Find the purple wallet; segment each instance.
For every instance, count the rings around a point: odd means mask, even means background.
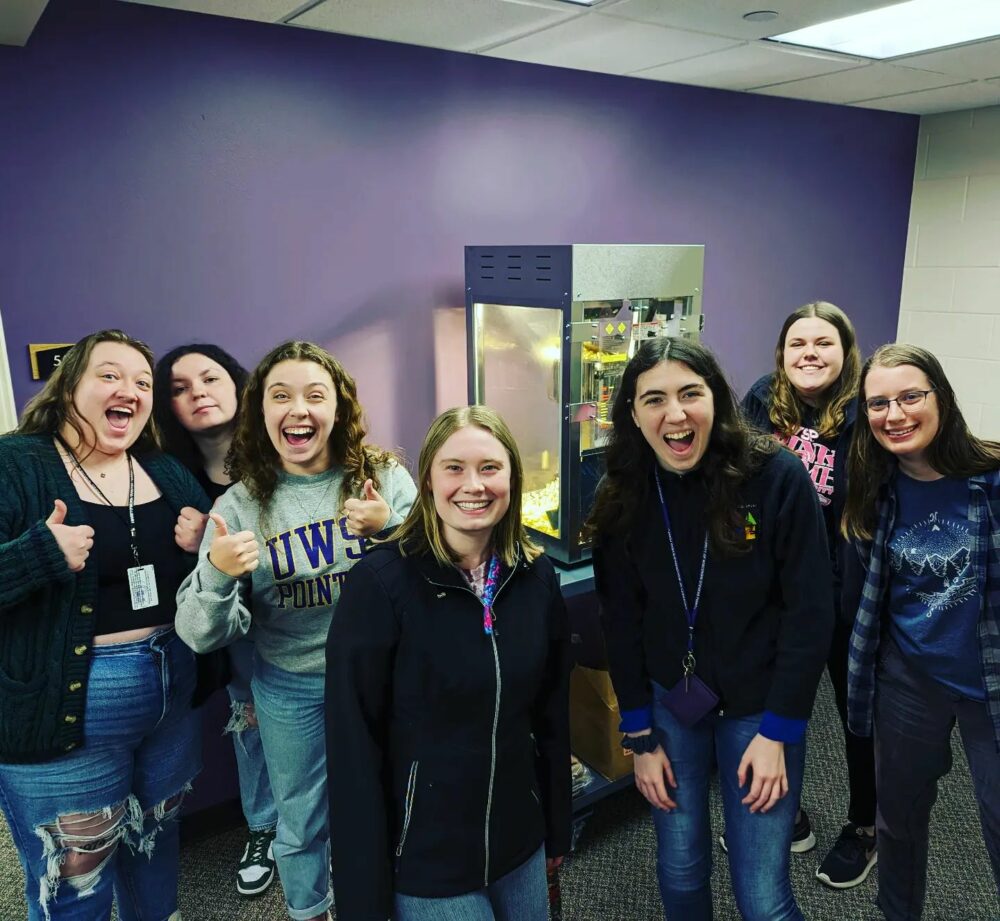
[[[690,728],[715,708],[719,701],[718,695],[696,675],[693,674],[686,678],[682,677],[674,687],[664,692],[661,697],[662,702],[676,719],[686,728]]]

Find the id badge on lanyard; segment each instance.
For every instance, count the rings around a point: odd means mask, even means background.
[[[153,564],[141,565],[139,558],[135,517],[135,477],[132,455],[128,454],[129,483],[128,506],[128,525],[130,537],[130,547],[135,564],[127,569],[131,604],[134,611],[157,606],[159,602],[155,573]],[[116,509],[92,479],[63,440],[58,438],[74,465],[96,494],[113,510]]]

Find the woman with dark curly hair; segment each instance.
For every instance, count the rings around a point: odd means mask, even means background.
[[[848,554],[843,593],[857,612],[851,641],[848,683],[849,723],[860,736],[874,733],[876,754],[879,904],[888,921],[915,921],[922,916],[927,870],[929,826],[939,780],[950,771],[956,723],[966,754],[996,888],[1000,889],[1000,443],[978,438],[969,431],[952,387],[935,355],[915,345],[891,344],[878,348],[862,369],[858,404],[865,421],[857,425],[849,455],[849,486],[843,526],[858,552]]]
[[[214,344],[198,343],[176,347],[161,358],[154,371],[154,385],[160,396],[154,405],[154,415],[160,428],[166,450],[182,461],[200,482],[213,503],[232,485],[225,462],[235,433],[237,414],[249,373],[227,352]],[[199,658],[199,669],[209,674],[206,684],[213,689],[226,679],[232,714],[225,731],[232,733],[239,780],[241,806],[250,832],[236,872],[236,889],[241,895],[254,896],[264,892],[274,880],[276,871],[273,849],[277,815],[263,751],[250,686],[253,668],[254,643],[244,636],[215,655]]]
[[[856,415],[855,405],[861,361],[853,325],[843,310],[828,302],[815,301],[794,310],[783,323],[775,349],[775,371],[760,378],[743,398],[742,407],[752,425],[770,434],[799,455],[814,484],[824,514],[834,573],[834,609],[837,614],[827,662],[837,710],[843,724],[849,791],[846,825],[816,871],[816,878],[833,889],[849,889],[864,882],[876,861],[875,826],[876,807],[874,753],[871,739],[854,735],[847,726],[847,659],[854,611],[841,612],[840,597],[842,559],[846,545],[839,532],[847,488],[847,455]],[[799,809],[791,851],[804,854],[817,844],[805,809]]]
[[[747,429],[719,365],[707,348],[682,338],[644,341],[625,369],[612,411],[613,433],[606,455],[607,467],[587,526],[594,537],[594,565],[612,678],[622,714],[623,747],[634,752],[636,785],[651,804],[658,843],[657,874],[666,917],[672,921],[708,921],[712,916],[709,784],[714,762],[718,764],[734,894],[742,917],[751,921],[802,921],[789,881],[790,843],[805,761],[805,731],[828,648],[833,616],[831,581],[825,529],[816,493],[801,461],[770,438]]]
[[[256,644],[252,693],[279,818],[273,847],[289,916],[296,921],[323,919],[332,903],[324,731],[325,641],[345,576],[364,550],[365,537],[402,522],[416,495],[411,477],[392,455],[365,443],[365,430],[353,380],[334,357],[314,343],[292,341],[274,348],[249,376],[231,450],[230,473],[237,482],[217,501],[203,541],[198,566],[178,592],[178,633],[198,652],[218,648],[249,632]]]

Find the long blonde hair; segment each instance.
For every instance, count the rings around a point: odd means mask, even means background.
[[[387,539],[398,540],[402,554],[430,552],[441,565],[451,565],[459,562],[457,556],[444,540],[431,486],[431,467],[436,456],[450,436],[465,427],[474,426],[487,432],[498,440],[507,452],[510,462],[510,504],[506,513],[493,529],[494,550],[506,566],[514,565],[518,556],[518,548],[530,563],[542,553],[541,548],[531,542],[522,523],[521,511],[523,476],[523,466],[516,443],[508,427],[498,413],[484,405],[450,408],[435,419],[427,432],[420,452],[418,466],[418,496],[407,517]]]
[[[153,353],[147,344],[117,329],[106,329],[85,336],[65,353],[60,363],[39,393],[34,396],[25,407],[15,432],[19,434],[43,434],[55,436],[67,425],[76,434],[80,448],[95,444],[97,436],[92,425],[83,417],[75,403],[75,392],[87,368],[94,349],[100,343],[108,342],[126,345],[141,354],[148,364],[152,376],[154,364]],[[161,445],[159,432],[153,414],[151,413],[134,444],[135,451],[158,450]]]
[[[769,404],[769,417],[776,431],[787,437],[798,432],[810,408],[799,397],[784,368],[784,349],[789,328],[800,319],[817,317],[829,323],[837,330],[844,356],[843,366],[838,379],[822,394],[815,427],[821,437],[832,438],[839,434],[845,424],[847,406],[854,400],[857,394],[861,361],[854,328],[846,314],[834,304],[823,301],[815,301],[802,306],[787,317],[780,331],[775,350],[776,369],[772,380]]]

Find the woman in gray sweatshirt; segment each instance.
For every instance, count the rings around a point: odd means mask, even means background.
[[[403,521],[417,494],[411,477],[392,455],[364,443],[365,432],[354,380],[328,352],[309,342],[288,342],[272,350],[252,373],[245,392],[230,458],[231,475],[240,481],[218,500],[202,541],[198,566],[178,591],[177,633],[196,651],[211,651],[250,633],[257,644],[252,688],[264,751],[279,814],[273,847],[289,915],[295,921],[322,921],[334,899],[330,888],[324,723],[325,641],[344,578],[363,552],[366,537]]]

